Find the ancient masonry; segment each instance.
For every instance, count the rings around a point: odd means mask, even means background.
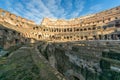
[[[58,19],[44,18],[41,23],[40,25],[35,24],[33,21],[25,19],[10,13],[1,9],[0,10],[0,24],[4,25],[5,26],[10,29],[16,30],[16,31],[20,32],[19,35],[21,35],[27,38],[33,38],[30,40],[33,41],[32,39],[41,40],[53,41],[55,42],[60,41],[58,42],[73,41],[90,40],[119,40],[120,38],[120,6],[119,6],[105,11],[103,11],[99,13],[94,14],[85,16],[78,18],[76,18],[68,20]],[[14,33],[13,34],[14,36]]]

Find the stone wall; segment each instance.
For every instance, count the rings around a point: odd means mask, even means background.
[[[93,40],[119,40],[120,38],[120,8],[119,6],[114,8],[113,8],[109,10],[103,11],[102,12],[90,15],[81,17],[80,18],[76,18],[68,20],[56,19],[44,18],[41,24],[39,25],[35,24],[33,21],[29,20],[26,19],[15,15],[1,9],[0,10],[0,23],[8,28],[15,30],[25,35],[25,37],[29,38],[33,38],[39,40],[43,40],[55,42],[59,42],[76,41]]]
[[[23,26],[24,27],[28,25],[29,24],[35,25],[35,23],[33,21],[23,18],[19,16],[16,16],[16,15],[4,10],[0,9],[0,21],[5,22],[7,22],[13,25],[20,26],[20,27]]]
[[[119,50],[120,48],[120,42],[112,41],[103,41],[101,42],[97,41],[84,41],[80,42],[75,42],[69,43],[71,42],[63,43],[44,43],[42,44],[38,47],[41,54],[48,60],[51,65],[68,78],[68,80],[73,80],[77,78],[77,80],[105,80],[106,77],[106,80],[114,80],[116,75],[118,74],[113,74],[118,72],[117,71],[113,73],[112,74],[111,76],[115,76],[113,78],[109,79],[110,77],[106,76],[103,74],[104,72],[101,68],[101,59],[102,60],[106,61],[112,65],[119,66],[120,64],[120,62],[119,61],[115,62],[114,59],[108,59],[103,57],[102,51],[108,51],[112,49],[117,50]],[[110,72],[113,71],[109,69],[110,70],[104,74],[108,75],[112,73]],[[114,58],[116,59],[116,55]],[[106,64],[108,67],[109,65]],[[118,59],[120,58],[118,57],[117,57]],[[118,64],[113,64],[116,63]],[[105,64],[104,65],[102,65],[103,67]],[[119,55],[118,53],[117,55]],[[107,56],[109,56],[108,54]]]
[[[23,44],[30,43],[31,39],[30,39],[26,37],[25,36],[24,34],[14,30],[7,28],[2,25],[0,25],[0,47],[3,47],[1,48],[6,49],[12,46]]]
[[[23,37],[35,39],[37,38],[33,35],[34,29],[33,31],[33,27],[37,26],[34,21],[29,20],[21,17],[20,16],[16,16],[16,15],[4,10],[0,9],[0,24],[9,29],[16,30],[14,31],[18,32],[23,35]],[[31,41],[34,42],[34,40]]]
[[[37,34],[37,35],[39,38],[40,39],[48,40],[53,41],[61,41],[59,42],[66,41],[73,41],[90,40],[116,40],[120,39],[119,34],[118,32],[118,34],[114,34],[114,32],[119,31],[120,27],[120,19],[119,21],[120,17],[119,18],[120,14],[120,8],[119,6],[114,8],[113,8],[109,10],[103,11],[102,12],[87,16],[82,17],[69,20],[58,19],[44,18],[41,24],[41,28],[37,30],[40,30],[41,32],[41,34]]]

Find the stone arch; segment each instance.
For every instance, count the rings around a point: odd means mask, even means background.
[[[77,28],[76,31],[79,31],[79,28]]]
[[[87,31],[86,27],[85,29],[84,27],[84,31]]]
[[[107,35],[104,35],[104,39],[107,40]]]
[[[55,36],[53,34],[52,39],[55,39]]]
[[[97,28],[95,27],[91,28],[94,30]]]
[[[19,39],[15,39],[15,44],[18,44],[19,43]]]
[[[80,29],[80,31],[83,31],[83,29]]]
[[[19,36],[22,34],[18,33],[18,37]]]
[[[8,30],[7,29],[3,30],[6,32],[4,33],[8,33]]]
[[[35,27],[33,27],[33,30],[35,30]]]
[[[120,34],[118,34],[118,38],[120,39]]]
[[[97,38],[95,34],[93,37],[93,40],[96,40]]]
[[[13,35],[16,35],[16,32],[14,31],[12,31]]]
[[[83,39],[83,36],[81,36],[81,39]]]
[[[40,35],[38,35],[38,38],[42,38],[42,36]]]
[[[69,39],[69,36],[67,36],[67,39]]]
[[[88,30],[93,30],[90,28],[88,28]]]
[[[99,35],[99,39],[101,40],[102,39],[102,35]]]
[[[67,32],[69,32],[69,28],[67,28]]]

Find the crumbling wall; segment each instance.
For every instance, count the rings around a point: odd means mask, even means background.
[[[1,47],[5,49],[10,48],[8,47],[13,46],[21,44],[30,43],[31,41],[31,39],[24,37],[25,35],[17,31],[10,29],[7,28],[2,25],[0,25],[0,47]]]
[[[85,41],[81,42],[75,42],[69,43],[71,42],[65,43],[47,43],[41,44],[38,48],[42,55],[49,61],[51,65],[68,78],[68,80],[73,80],[77,78],[77,80],[104,80],[104,76],[100,65],[102,59],[105,59],[102,56],[102,51],[112,49],[120,49],[119,40],[118,42],[114,41],[115,42],[111,41],[107,42],[107,41]],[[108,75],[109,75],[109,70],[108,73],[104,73]],[[109,78],[105,79],[108,80],[109,80]],[[114,58],[116,58],[115,56]],[[111,64],[113,64],[112,62]],[[113,74],[112,76],[114,76]]]
[[[0,21],[2,22],[6,22],[16,26],[23,27],[28,27],[29,26],[30,28],[30,25],[35,25],[35,22],[21,17],[20,16],[16,16],[16,15],[4,10],[0,9]]]

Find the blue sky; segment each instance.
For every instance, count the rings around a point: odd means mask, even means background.
[[[84,15],[91,14],[99,12],[103,10],[109,9],[117,6],[120,6],[120,0],[0,0],[0,8],[1,8],[17,15],[34,21],[39,24],[44,17],[54,18],[61,19],[69,19],[79,17]]]

